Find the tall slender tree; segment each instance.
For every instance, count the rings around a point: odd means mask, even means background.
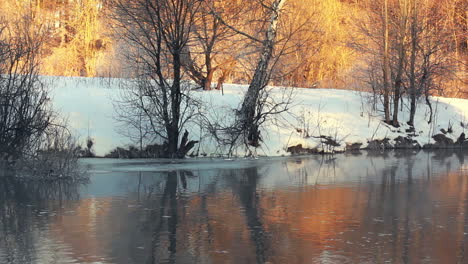
[[[259,60],[255,69],[253,77],[243,101],[242,106],[239,112],[241,126],[246,133],[249,144],[255,146],[259,146],[260,137],[260,133],[257,121],[261,114],[257,112],[260,98],[260,93],[267,85],[270,77],[269,73],[270,63],[272,59],[275,46],[277,39],[278,25],[281,13],[286,2],[286,0],[273,0],[270,5],[266,7],[270,12],[267,29],[265,30],[262,42],[262,47]]]
[[[132,83],[131,92],[126,102],[132,105],[133,109],[142,110],[153,134],[163,141],[165,156],[169,158],[183,158],[187,153],[197,142],[188,140],[189,133],[187,131],[181,136],[186,124],[194,114],[195,101],[190,97],[189,92],[191,88],[189,84],[183,81],[183,66],[182,59],[185,48],[189,45],[190,37],[201,2],[197,0],[137,0],[133,1],[119,0],[114,0],[113,5],[115,9],[114,19],[118,25],[118,33],[134,46],[134,52],[127,55],[132,61],[131,67],[135,72],[137,80]]]

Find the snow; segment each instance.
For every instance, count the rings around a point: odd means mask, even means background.
[[[314,137],[322,135],[331,136],[342,145],[334,150],[343,150],[346,144],[360,142],[365,147],[370,139],[395,138],[400,135],[406,136],[405,130],[409,127],[404,123],[408,120],[409,112],[406,102],[399,116],[402,127],[394,128],[382,123],[382,112],[372,110],[371,95],[367,93],[345,90],[323,89],[294,89],[293,102],[289,111],[282,114],[279,119],[268,122],[262,129],[263,144],[257,151],[257,155],[276,156],[287,155],[286,147],[301,144],[305,147],[321,147],[320,140]],[[118,99],[120,79],[65,77],[44,77],[45,82],[49,85],[53,104],[56,111],[68,118],[69,124],[83,143],[89,134],[95,141],[95,151],[97,155],[104,155],[117,146],[124,146],[130,144],[130,140],[117,132],[120,124],[116,121],[113,100]],[[428,108],[423,101],[418,104],[415,120],[415,126],[417,134],[416,140],[422,145],[433,142],[432,135],[439,133],[441,128],[447,130],[450,124],[454,133],[446,135],[455,140],[468,126],[468,100],[449,98],[435,97],[431,99],[436,116],[433,123],[428,124]],[[192,93],[205,103],[204,115],[210,119],[228,122],[233,119],[233,109],[239,106],[247,87],[243,85],[225,84],[224,95],[219,91],[200,91]],[[192,139],[201,140],[200,152],[213,156],[225,154],[226,150],[219,146],[204,132],[195,124],[188,128]],[[274,100],[280,100],[287,88],[271,87],[271,92]],[[246,153],[246,149],[239,149],[236,153],[240,156]]]

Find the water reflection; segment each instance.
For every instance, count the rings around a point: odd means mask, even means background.
[[[54,183],[28,180],[11,177],[0,177],[0,221],[1,225],[0,230],[0,263],[34,263],[41,259],[48,259],[54,254],[53,251],[44,251],[39,248],[41,241],[50,239],[47,230],[48,224],[53,221],[65,212],[64,208],[72,208],[79,200],[78,182],[66,181],[59,181]]]
[[[184,169],[178,170],[170,163],[139,161],[126,162],[107,160],[83,161],[92,175],[90,184],[76,189],[59,191],[53,189],[35,194],[34,188],[8,183],[0,183],[1,192],[2,220],[0,251],[0,263],[94,263],[322,263],[411,263],[416,262],[451,263],[466,263],[468,247],[468,174],[464,153],[412,153],[394,152],[381,154],[341,155],[334,157],[289,158],[239,162],[216,160],[210,162],[190,161],[176,165]]]

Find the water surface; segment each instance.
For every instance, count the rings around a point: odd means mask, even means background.
[[[185,161],[137,160],[128,161],[99,159],[81,161],[81,165],[89,171],[90,183],[86,185],[58,183],[32,183],[0,178],[0,263],[387,263],[468,263],[468,170],[466,153],[420,153],[391,152],[383,154],[338,155],[334,157],[307,157],[248,160],[189,160]]]

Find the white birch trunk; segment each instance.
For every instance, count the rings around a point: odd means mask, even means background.
[[[244,99],[240,113],[241,114],[243,129],[245,129],[249,136],[248,141],[258,141],[258,133],[258,129],[255,124],[255,120],[257,103],[259,98],[260,92],[268,83],[269,69],[269,64],[272,57],[277,35],[278,22],[282,8],[287,0],[275,0],[272,4],[271,9],[272,11],[269,22],[269,26],[266,32],[264,42],[263,40],[262,52],[254,73],[254,75]]]

